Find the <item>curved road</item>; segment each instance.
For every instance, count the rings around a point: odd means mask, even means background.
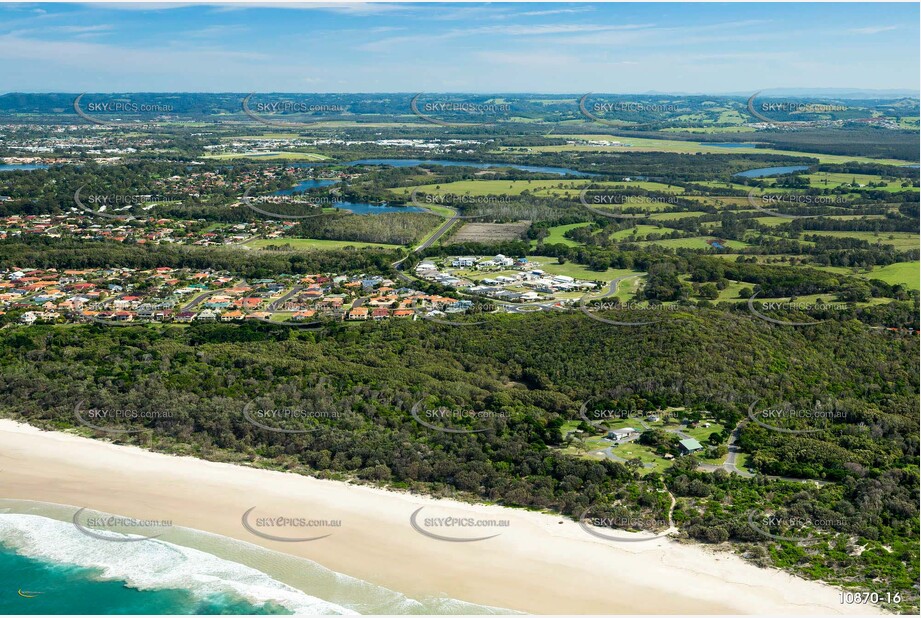
[[[445,207],[450,209],[453,213],[452,217],[450,218],[429,237],[414,249],[414,252],[418,252],[427,248],[433,244],[445,234],[460,218],[459,212],[453,208]]]

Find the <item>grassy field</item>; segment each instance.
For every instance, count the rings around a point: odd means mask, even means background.
[[[570,230],[590,225],[590,223],[586,222],[566,225],[556,226],[547,229],[548,234],[544,241],[545,244],[563,244],[572,247],[579,246],[581,244],[564,237],[564,234]],[[532,241],[532,247],[536,245],[536,241]]]
[[[901,284],[905,285],[907,288],[917,290],[921,289],[919,282],[921,278],[921,262],[917,261],[896,263],[883,267],[878,267],[867,273],[862,273],[859,275],[870,279],[878,279],[883,281],[892,285]]]
[[[415,189],[430,195],[443,195],[447,194],[475,196],[500,195],[511,195],[516,196],[527,190],[533,193],[542,192],[551,192],[555,189],[564,190],[575,190],[577,195],[588,181],[540,180],[467,180],[446,183],[428,184],[415,187],[398,187],[390,190],[400,195],[408,195]]]
[[[863,240],[873,244],[877,243],[894,246],[897,250],[905,250],[918,249],[921,242],[921,238],[918,234],[909,232],[884,232],[878,233],[866,231],[805,231],[804,235],[826,236],[833,237],[853,238]]]
[[[399,249],[400,245],[381,244],[356,241],[348,241],[294,238],[282,238],[280,239],[256,239],[246,243],[246,247],[260,249],[272,245],[278,246],[289,245],[295,250],[335,250],[347,247],[360,248],[366,248]]]
[[[620,146],[582,145],[568,145],[537,146],[530,149],[536,152],[560,152],[573,151],[596,152],[666,152],[690,154],[700,153],[711,154],[768,154],[811,157],[818,159],[822,163],[842,163],[852,161],[881,163],[895,165],[902,165],[916,162],[891,159],[874,159],[867,157],[832,155],[795,151],[786,151],[767,148],[746,147],[728,148],[702,144],[690,141],[628,137],[612,135],[559,135],[562,139],[581,140],[604,140],[619,141],[626,145]]]
[[[628,240],[635,233],[635,237],[639,240],[644,240],[649,233],[663,233],[669,230],[663,227],[645,224],[641,224],[633,227],[615,232],[610,235],[611,240],[622,242]]]
[[[644,467],[640,469],[641,474],[656,473],[661,473],[672,463],[667,460],[659,456],[649,447],[633,441],[622,444],[612,448],[612,454],[627,460],[634,459],[639,459],[644,463]],[[645,464],[652,464],[652,467],[646,467]]]
[[[622,302],[627,302],[632,300],[645,284],[646,276],[644,272],[641,276],[629,278],[619,282],[614,298],[618,299]]]
[[[520,196],[524,191],[528,191],[533,195],[547,197],[576,198],[590,182],[586,180],[501,180],[482,179],[420,185],[416,187],[398,187],[389,190],[397,195],[408,196],[415,189],[430,195],[441,195],[450,194],[477,197],[491,195]],[[617,188],[635,188],[664,193],[679,194],[685,190],[681,187],[670,186],[664,183],[645,181],[610,181],[595,183],[594,187]]]
[[[837,274],[854,276],[866,279],[877,279],[893,285],[902,284],[911,289],[919,290],[919,278],[921,278],[921,262],[914,261],[912,262],[900,262],[882,267],[876,267],[869,271],[862,269],[856,268],[825,266],[809,266],[817,269]]]
[[[709,214],[701,211],[687,211],[685,212],[679,212],[659,213],[651,215],[649,219],[656,220],[676,220],[689,217],[697,217]]]
[[[845,185],[850,185],[855,182],[860,186],[857,188],[866,188],[871,183],[877,184],[881,182],[886,182],[886,187],[877,187],[878,190],[883,190],[891,192],[899,192],[908,190],[919,191],[918,187],[902,187],[902,181],[884,180],[881,176],[875,175],[819,172],[804,176],[809,179],[811,186],[826,189],[833,189]]]
[[[754,220],[763,225],[770,226],[775,226],[783,224],[790,223],[793,219],[782,217],[777,217],[765,216],[763,217],[756,217]],[[826,218],[837,220],[856,220],[865,218],[869,220],[872,219],[884,219],[885,215],[833,215]],[[759,212],[757,211],[739,211],[742,212]]]
[[[713,302],[732,301],[738,301],[740,298],[740,291],[744,288],[753,289],[753,284],[749,283],[734,281],[730,281],[728,285],[720,292],[718,298]]]
[[[449,218],[453,217],[457,212],[453,209],[448,207],[432,204],[425,204],[425,208],[431,211],[444,217]]]
[[[707,249],[712,248],[706,241],[714,239],[711,237],[697,236],[697,237],[673,239],[668,239],[653,241],[645,241],[637,244],[646,245],[656,245],[665,247],[676,248]],[[732,249],[740,249],[750,246],[748,243],[732,240],[725,240],[720,243],[725,247]]]
[[[561,265],[557,263],[556,259],[536,256],[529,256],[529,260],[543,261],[538,268],[552,275],[562,275],[590,281],[596,280],[608,282],[616,278],[632,274],[636,274],[636,272],[628,269],[620,269],[610,268],[604,272],[591,270],[587,266],[570,262]]]

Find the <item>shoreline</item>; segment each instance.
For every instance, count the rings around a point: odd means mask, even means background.
[[[443,597],[480,605],[538,614],[852,614],[883,613],[878,607],[840,605],[836,587],[804,580],[774,569],[761,569],[732,554],[661,538],[640,542],[610,542],[591,536],[575,521],[533,511],[447,500],[361,485],[147,451],[60,432],[49,432],[7,419],[0,419],[0,473],[4,478],[2,498],[78,506],[139,519],[169,520],[175,525],[219,535],[315,562],[326,568],[414,598]],[[506,526],[477,532],[473,538],[492,536],[477,542],[446,542],[417,531],[409,519],[423,507],[427,516],[448,516],[507,522]],[[255,514],[342,521],[339,527],[319,529],[258,529],[264,534],[290,538],[327,535],[308,542],[272,540],[246,529],[243,514],[255,507]],[[437,536],[458,537],[466,533],[447,528],[428,530]],[[631,538],[643,537],[614,531]]]

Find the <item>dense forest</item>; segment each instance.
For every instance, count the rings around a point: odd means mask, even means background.
[[[651,327],[627,329],[602,325],[576,313],[492,317],[478,327],[444,327],[422,322],[327,326],[313,332],[298,332],[269,325],[203,325],[5,329],[0,332],[0,401],[7,413],[47,427],[76,428],[75,407],[141,411],[143,432],[115,437],[152,448],[336,478],[353,477],[416,490],[551,510],[577,517],[585,508],[662,520],[668,507],[665,486],[680,500],[675,516],[683,535],[707,542],[732,542],[751,558],[838,583],[872,580],[916,604],[918,499],[918,362],[914,338],[882,331],[872,332],[856,322],[829,322],[804,331],[775,327],[748,315],[703,310],[678,314]],[[597,396],[651,410],[685,406],[708,410],[729,427],[744,420],[751,402],[799,407],[830,406],[845,412],[807,434],[783,434],[743,421],[740,441],[759,474],[753,480],[697,471],[685,458],[664,474],[639,475],[633,466],[607,461],[592,461],[563,454],[562,423],[577,419],[580,403]],[[806,546],[757,538],[745,521],[751,510],[837,515],[835,525],[810,531],[823,542]],[[320,418],[309,433],[287,434],[264,430],[248,422],[242,411],[251,402],[263,408],[313,409]],[[481,433],[449,434],[419,425],[408,412],[418,403],[492,412],[454,426],[487,430]],[[821,488],[770,476],[836,481]]]

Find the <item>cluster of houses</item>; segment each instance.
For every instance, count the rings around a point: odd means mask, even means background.
[[[29,325],[39,322],[75,322],[97,320],[120,322],[151,321],[180,323],[247,320],[298,321],[319,319],[346,320],[379,320],[389,318],[413,318],[433,314],[464,312],[472,306],[470,302],[396,286],[392,280],[377,276],[355,275],[285,275],[277,278],[242,281],[226,272],[198,271],[162,267],[148,270],[121,268],[74,270],[17,269],[0,272],[0,316],[14,311],[18,322]]]
[[[74,203],[65,206],[67,213],[54,215],[18,215],[0,218],[0,239],[29,234],[94,240],[162,244],[188,244],[209,246],[239,243],[258,236],[270,239],[280,238],[297,222],[263,218],[247,223],[210,225],[206,220],[188,220],[161,217],[157,212],[167,202],[233,192],[243,193],[246,188],[280,180],[294,184],[304,175],[303,170],[292,166],[278,165],[232,176],[210,171],[193,172],[161,178],[151,182],[149,195],[101,196],[122,199],[125,205],[117,207],[96,206],[92,195],[83,195],[83,209]],[[338,179],[350,177],[342,172],[320,171],[319,176]],[[0,194],[0,202],[17,202],[16,197]],[[237,201],[230,206],[243,207],[242,201]],[[87,212],[87,208],[98,212]]]
[[[596,282],[582,281],[569,276],[548,274],[526,258],[511,258],[500,254],[492,257],[462,256],[446,258],[440,266],[431,260],[425,260],[416,265],[415,274],[420,278],[431,281],[472,294],[510,302],[522,303],[556,299],[558,294],[570,292],[584,292],[598,287]],[[498,271],[504,273],[478,277],[480,272],[486,275]]]
[[[291,224],[273,220],[259,220],[237,224],[224,224],[210,225],[202,221],[160,218],[149,216],[128,221],[89,216],[79,212],[65,215],[12,215],[0,218],[0,240],[27,235],[37,235],[55,238],[65,237],[86,240],[102,240],[143,244],[184,244],[200,246],[219,246],[240,243],[255,237],[281,238]],[[0,195],[0,202],[10,200],[8,196]]]
[[[0,163],[15,164],[36,164],[47,165],[73,163],[73,157],[92,156],[95,163],[104,165],[118,162],[126,155],[132,155],[140,151],[153,152],[167,152],[169,138],[150,135],[142,136],[135,133],[118,133],[113,127],[99,126],[93,134],[87,134],[86,125],[76,123],[63,125],[29,124],[0,125],[5,147],[9,152],[22,154],[4,157]]]
[[[295,138],[257,138],[245,140],[233,140],[203,147],[211,154],[232,154],[256,156],[262,156],[287,149],[335,145],[342,146],[370,145],[424,150],[433,153],[472,153],[476,147],[484,142],[477,140],[431,138],[425,139],[397,138],[393,139],[359,140],[332,138],[310,139],[299,137]]]

